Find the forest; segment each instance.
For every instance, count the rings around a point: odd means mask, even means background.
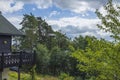
[[[108,0],[110,1],[104,6],[104,10],[105,9],[107,14],[105,15],[104,15],[98,10],[95,12],[99,19],[100,19],[101,23],[96,25],[101,30],[111,33],[110,37],[111,36],[114,40],[112,41],[108,41],[104,39],[99,39],[93,36],[85,36],[79,35],[79,37],[74,37],[76,38],[72,39],[69,38],[59,30],[60,31],[54,31],[50,25],[44,20],[40,17],[35,17],[32,13],[28,14],[24,14],[24,17],[21,23],[22,27],[20,30],[25,33],[26,37],[14,37],[14,41],[18,41],[18,43],[14,43],[12,48],[14,52],[15,51],[18,50],[33,51],[35,50],[37,54],[36,59],[36,64],[34,67],[34,72],[37,74],[47,75],[54,76],[58,77],[61,80],[119,80],[120,78],[120,19],[120,6],[114,6],[112,2],[112,0]],[[27,73],[29,72],[30,66],[23,66],[23,71]]]

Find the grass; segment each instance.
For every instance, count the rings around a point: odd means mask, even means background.
[[[58,78],[56,77],[51,76],[47,75],[36,75],[36,80],[58,80]],[[10,71],[9,74],[9,80],[17,80],[18,76],[19,75],[15,72]],[[31,78],[30,74],[25,73],[21,73],[21,80],[31,80]]]

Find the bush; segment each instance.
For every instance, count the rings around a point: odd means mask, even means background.
[[[75,80],[84,80],[80,77],[75,77]]]
[[[59,80],[75,80],[74,77],[71,76],[65,73],[61,73],[59,77]]]
[[[50,54],[48,53],[48,49],[46,48],[47,47],[41,44],[38,44],[37,47],[36,51],[37,49],[37,55],[36,64],[36,68],[38,73],[42,73],[43,74],[48,73],[48,69],[47,71],[49,62]]]
[[[58,47],[53,47],[51,51],[50,60],[49,65],[50,63],[49,67],[50,65],[49,69],[50,67],[51,73],[52,75],[56,76],[60,75],[61,72],[65,73],[69,73],[71,69],[71,61],[70,63],[71,59],[70,61],[71,57],[70,59],[70,53],[66,50],[67,51],[63,51]]]

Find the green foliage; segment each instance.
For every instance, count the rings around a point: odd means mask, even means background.
[[[45,45],[39,44],[38,44],[36,49],[37,51],[37,58],[36,62],[37,60],[36,64],[37,68],[37,72],[42,73],[47,73],[48,72],[48,68],[47,70],[49,64],[50,54],[49,52],[48,54],[48,50]]]
[[[71,76],[65,73],[61,73],[59,77],[59,80],[75,80],[74,77]]]
[[[58,78],[53,76],[45,75],[36,74],[36,80],[58,80]],[[9,80],[18,80],[17,77],[18,76],[17,72],[11,72],[10,70],[9,75]],[[27,73],[23,73],[22,71],[21,75],[21,79],[19,80],[31,80],[31,75]]]
[[[83,49],[84,50],[87,46],[87,44],[86,37],[84,37],[80,35],[79,37],[75,37],[74,41],[73,39],[73,44],[75,49]]]
[[[80,80],[82,78],[84,80],[86,79],[91,80],[119,80],[120,78],[120,71],[119,73],[120,67],[120,43],[114,43],[106,41],[103,39],[98,40],[97,38],[88,36],[84,37],[82,36],[76,37],[72,42],[64,33],[63,35],[60,31],[54,32],[52,29],[46,22],[39,17],[35,17],[35,16],[31,14],[29,15],[24,15],[23,21],[21,22],[22,26],[23,26],[21,30],[26,33],[26,37],[18,39],[21,44],[20,47],[22,49],[28,49],[33,50],[33,47],[35,47],[37,53],[36,64],[36,72],[44,74],[51,74],[56,76],[60,75],[59,79],[62,80],[77,80],[78,79],[73,77],[71,76],[80,77],[78,80]],[[119,36],[119,31],[119,23],[117,20],[118,13],[115,12],[112,4],[110,0],[109,2],[105,7],[108,13],[109,14],[105,16],[103,15],[98,11],[96,11],[97,14],[100,19],[101,19],[102,23],[101,25],[98,25],[100,29],[113,33],[113,37],[118,40]],[[53,33],[55,34],[54,38],[53,36],[51,37],[50,38],[49,33]],[[32,71],[35,72],[35,68],[33,67]],[[29,77],[25,77],[26,80],[31,80],[27,78]],[[117,24],[117,28],[112,26],[116,26]],[[38,77],[37,80],[39,80]],[[67,73],[69,74],[64,74]],[[110,19],[110,23],[109,21]]]
[[[107,14],[105,15],[103,15],[103,14],[98,11],[100,10],[96,10],[96,13],[98,17],[101,21],[101,24],[96,25],[101,29],[107,32],[109,32],[113,34],[111,36],[117,40],[120,40],[120,35],[119,37],[120,33],[120,23],[119,19],[120,15],[120,6],[114,5],[112,2],[112,0],[108,0],[110,1],[104,6],[104,8]]]
[[[49,43],[45,43],[49,40],[49,38],[48,34],[53,32],[52,28],[50,28],[52,27],[48,25],[45,21],[46,20],[42,20],[41,17],[36,17],[32,14],[28,15],[29,14],[25,14],[23,20],[20,24],[22,25],[22,27],[21,31],[23,31],[24,32],[26,36],[24,37],[19,39],[21,44],[20,48],[23,49],[28,49],[33,50],[33,46],[36,47],[35,45],[37,45],[39,43],[46,45]]]
[[[15,72],[9,72],[9,80],[17,80],[18,76],[19,75]],[[21,77],[20,80],[31,80],[31,78],[29,74],[21,73]]]
[[[54,47],[51,52],[50,61],[50,67],[51,71],[53,74],[54,75],[58,75],[62,72],[69,72],[70,68],[71,70],[70,58],[71,60],[70,55],[71,54],[67,51],[61,51],[60,48],[56,47]]]
[[[21,29],[25,34],[26,36],[25,37],[21,37],[20,40],[21,44],[20,48],[23,49],[28,49],[32,50],[34,44],[35,45],[36,45],[38,40],[38,32],[37,31],[38,27],[38,23],[35,17],[33,17],[35,16],[31,14],[29,15],[26,14],[26,16],[25,14],[23,20],[20,24],[22,25],[22,29]]]
[[[119,80],[120,78],[120,71],[119,73],[120,65],[120,47],[120,43],[114,43],[106,41],[103,39],[101,39],[99,40],[94,37],[90,37],[88,36],[84,38],[80,36],[79,38],[75,38],[74,43],[75,44],[74,46],[76,49],[77,50],[73,52],[72,57],[74,57],[77,61],[78,63],[77,68],[78,68],[80,72],[85,73],[85,79],[94,80]],[[105,31],[108,32],[112,33],[112,37],[116,40],[119,41],[120,39],[120,23],[119,19],[120,15],[120,7],[118,6],[113,5],[112,0],[108,0],[110,1],[104,6],[104,8],[106,11],[106,15],[101,14],[98,9],[96,12],[96,13],[100,20],[101,18],[101,24],[96,25],[100,28],[100,29]],[[81,43],[82,45],[82,46],[80,45]]]
[[[67,50],[70,42],[68,41],[70,41],[68,37],[67,38],[66,34],[62,34],[60,31],[55,31],[57,32],[54,32],[55,35],[54,39],[51,44],[52,46],[50,47],[55,47],[56,46],[60,48],[62,50]]]
[[[31,80],[36,80],[36,73],[35,68],[36,70],[36,65],[34,65],[31,70],[31,74],[30,72],[31,76]]]
[[[89,40],[89,46],[84,50],[80,50],[80,49],[76,51],[71,55],[75,58],[76,58],[79,63],[77,66],[78,67],[80,71],[87,73],[86,76],[86,78],[90,79],[101,80],[109,80],[120,79],[119,75],[120,73],[118,72],[120,67],[119,66],[119,62],[118,62],[120,59],[120,55],[118,49],[120,46],[120,44],[118,48],[118,45],[114,45],[113,43],[109,42],[108,42],[102,39],[100,40],[95,39],[97,40]]]
[[[41,17],[36,17],[32,14],[28,15],[30,14],[25,14],[23,20],[20,24],[22,25],[22,29],[21,29],[26,35],[25,37],[19,38],[20,45],[20,49],[29,50],[32,52],[35,47],[37,53],[36,66],[36,70],[38,73],[47,74],[54,74],[55,76],[55,73],[58,74],[62,71],[68,72],[70,68],[70,54],[68,50],[69,40],[66,35],[61,33],[61,32],[58,31],[54,32],[51,27],[51,26],[48,25],[45,20],[42,20]],[[54,34],[56,36],[51,36],[50,34]],[[53,71],[53,66],[55,69],[55,71]],[[58,49],[55,49],[56,48]]]
[[[68,46],[69,50],[70,51],[72,52],[75,51],[75,48],[71,45]]]
[[[84,80],[80,77],[82,76],[79,76],[75,77],[75,80]]]

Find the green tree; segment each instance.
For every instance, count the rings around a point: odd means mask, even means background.
[[[88,43],[89,41],[89,43],[88,47],[84,50],[80,50],[80,49],[74,52],[72,56],[76,58],[79,62],[79,64],[77,66],[81,72],[85,72],[86,74],[85,78],[99,80],[104,80],[102,79],[109,80],[114,80],[115,78],[114,74],[115,75],[118,73],[113,73],[113,72],[118,70],[118,65],[115,69],[115,66],[112,66],[117,64],[113,62],[114,60],[112,55],[113,55],[115,51],[114,49],[115,49],[113,44],[102,39],[100,40],[95,39],[93,40],[94,39],[89,39]]]
[[[119,44],[120,38],[120,23],[119,19],[120,15],[119,10],[120,12],[120,8],[119,6],[115,6],[112,2],[112,0],[108,0],[110,1],[104,6],[104,8],[106,11],[106,15],[103,14],[99,12],[99,10],[96,11],[96,13],[101,21],[101,24],[96,25],[102,30],[107,31],[105,32],[109,32],[113,35],[111,35],[114,39],[118,41],[118,43],[114,43],[106,41],[103,39],[97,40],[99,39],[93,38],[91,38],[87,37],[86,39],[88,42],[88,46],[84,49],[86,50],[79,49],[74,52],[73,52],[72,56],[79,62],[77,66],[78,67],[80,71],[85,72],[86,74],[84,79],[100,80],[119,80],[120,78],[120,71],[119,73],[120,67],[120,50],[120,42]]]
[[[25,34],[25,36],[21,38],[19,38],[20,45],[20,49],[31,50],[32,52],[34,47],[35,48],[37,53],[37,57],[36,64],[37,62],[36,68],[37,72],[41,73],[45,73],[44,74],[49,72],[49,68],[48,67],[49,63],[49,59],[50,53],[48,53],[49,45],[48,43],[50,42],[49,37],[49,33],[50,33],[54,32],[51,27],[51,26],[48,25],[45,20],[44,20],[40,17],[36,17],[32,14],[25,14],[23,19],[21,23],[20,24],[22,25],[21,32],[22,30]]]
[[[48,38],[50,38],[50,34],[53,34],[54,32],[51,26],[50,25],[49,26],[47,22],[46,24],[46,21],[41,19],[41,17],[37,17],[38,25],[38,27],[39,31],[38,29],[39,35],[39,39],[40,43],[47,44],[49,43],[47,42],[51,39]],[[47,47],[49,46],[47,45],[46,45]]]
[[[23,19],[24,20],[20,23],[22,26],[21,32],[22,30],[25,34],[25,37],[21,38],[20,37],[21,46],[19,46],[23,49],[26,49],[33,50],[33,45],[36,45],[37,44],[38,36],[37,30],[38,28],[38,23],[36,19],[33,14],[27,15],[29,14],[25,14]]]
[[[58,47],[54,47],[51,51],[50,61],[50,65],[51,73],[53,73],[53,75],[58,75],[62,72],[64,72],[69,73],[70,71],[68,70],[71,70],[71,65],[70,58],[71,60],[70,56],[71,54],[69,52],[65,51],[60,51],[62,50]]]
[[[49,40],[49,35],[48,37],[49,33],[53,32],[52,28],[50,28],[52,27],[48,25],[45,21],[46,20],[42,20],[41,17],[36,17],[32,14],[28,15],[30,14],[25,14],[23,20],[20,24],[22,25],[22,27],[21,31],[22,31],[26,34],[25,37],[21,38],[20,37],[21,47],[22,49],[26,48],[24,49],[28,49],[32,50],[33,48],[33,46],[37,45],[39,43],[43,44],[48,46],[47,43],[48,45],[47,41]]]
[[[75,49],[80,49],[85,50],[85,48],[86,48],[88,44],[86,43],[88,43],[86,39],[88,37],[90,38],[90,36],[83,37],[83,36],[80,35],[79,37],[75,37],[75,39],[73,41],[73,45]],[[91,38],[92,38],[92,37],[91,36]]]
[[[50,53],[48,53],[48,50],[45,45],[39,44],[38,44],[36,49],[37,51],[37,55],[36,64],[36,68],[38,73],[47,74],[49,73],[49,65]]]
[[[100,12],[98,11],[100,10],[96,10],[96,13],[98,17],[101,21],[101,24],[97,24],[98,27],[103,30],[107,32],[109,32],[113,34],[111,36],[117,40],[120,40],[120,20],[119,22],[120,16],[120,6],[116,5],[112,3],[112,0],[108,0],[110,1],[104,6],[104,10],[106,11],[106,15],[104,15]]]
[[[56,38],[56,43],[58,47],[62,50],[67,50],[70,42],[70,39],[65,35],[67,34],[63,34],[59,31],[57,31],[55,32]]]

